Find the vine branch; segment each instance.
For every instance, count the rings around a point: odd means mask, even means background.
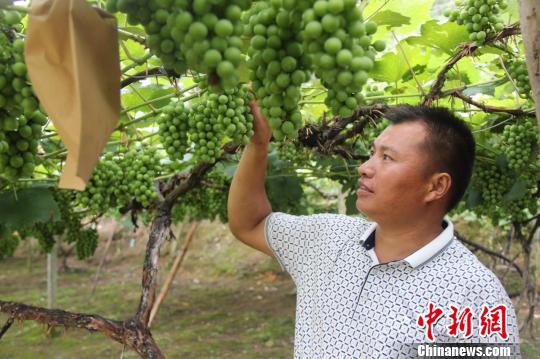
[[[487,105],[483,103],[478,102],[474,100],[470,97],[464,94],[460,91],[453,91],[446,94],[458,98],[465,102],[483,110],[484,112],[489,113],[506,113],[511,114],[517,116],[530,115],[535,113],[518,108],[512,109],[493,106]]]
[[[150,69],[144,70],[130,76],[121,81],[121,88],[127,87],[131,84],[147,78],[153,76],[164,76],[178,78],[182,76],[173,71],[167,70],[161,67],[155,67]]]
[[[436,100],[441,97],[442,92],[441,92],[445,82],[447,73],[451,70],[458,61],[467,56],[471,56],[479,47],[479,45],[475,43],[468,43],[460,46],[460,50],[448,61],[438,74],[436,80],[428,93],[424,99],[423,104],[429,106]],[[495,42],[520,33],[520,24],[517,22],[507,26],[497,33],[488,37],[483,45],[493,44]]]

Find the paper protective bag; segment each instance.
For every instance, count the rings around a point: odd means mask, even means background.
[[[83,190],[92,173],[97,161],[115,126],[120,114],[120,72],[117,27],[115,18],[106,12],[92,7],[83,0],[33,0],[30,10],[25,45],[25,57],[30,78],[35,92],[47,114],[54,124],[68,152],[66,161],[60,180],[59,187]]]

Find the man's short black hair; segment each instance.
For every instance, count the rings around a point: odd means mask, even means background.
[[[427,132],[427,136],[424,146],[432,161],[426,169],[430,175],[435,172],[445,172],[450,175],[452,182],[449,192],[449,198],[447,212],[453,209],[462,198],[469,184],[473,171],[475,156],[475,140],[469,128],[465,122],[457,117],[449,110],[443,107],[429,107],[421,105],[398,105],[385,112],[385,117],[393,124],[418,121],[424,124]]]

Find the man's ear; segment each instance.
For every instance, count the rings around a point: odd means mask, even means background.
[[[452,183],[451,177],[448,173],[444,172],[442,173],[436,173],[431,176],[428,183],[427,196],[426,194],[425,201],[427,203],[432,202],[444,197],[449,191]]]

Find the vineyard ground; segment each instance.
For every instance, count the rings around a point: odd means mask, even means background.
[[[153,325],[153,335],[169,358],[291,358],[293,346],[295,298],[294,285],[288,276],[280,272],[278,264],[265,255],[251,249],[233,239],[223,224],[203,222],[194,240],[179,274]],[[124,319],[133,314],[138,304],[141,267],[146,235],[144,229],[134,233],[124,229],[109,251],[107,263],[95,294],[91,296],[92,283],[104,246],[102,241],[95,257],[89,261],[78,261],[70,257],[68,263],[70,270],[59,274],[58,307],[72,311],[96,313],[115,319]],[[78,358],[119,358],[123,347],[99,334],[92,334],[82,330],[57,328],[48,334],[45,326],[29,322],[22,324],[15,323],[0,342],[0,358],[53,358],[57,359]],[[15,257],[0,262],[0,298],[46,307],[46,260],[44,255],[36,255],[31,261],[27,258],[28,246],[23,243]],[[536,340],[523,337],[522,350],[525,359],[540,358],[540,333]],[[167,245],[162,254],[162,267],[167,267],[172,261]],[[134,352],[126,352],[123,358],[138,358]],[[540,328],[540,309],[536,316],[537,328]],[[0,325],[8,318],[0,315]],[[166,271],[162,270],[160,280],[164,279]]]

